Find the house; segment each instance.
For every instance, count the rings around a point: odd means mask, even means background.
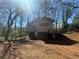
[[[42,36],[47,34],[48,33],[52,33],[56,31],[55,27],[55,23],[54,20],[53,20],[48,17],[38,17],[38,18],[34,20],[30,23],[27,25],[27,30],[31,35],[40,36],[41,35]]]

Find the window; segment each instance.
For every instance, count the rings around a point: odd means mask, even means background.
[[[41,23],[41,26],[49,26],[49,23]]]

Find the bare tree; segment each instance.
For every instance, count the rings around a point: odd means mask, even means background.
[[[71,15],[72,16],[74,12],[74,7],[76,11],[77,8],[79,8],[78,4],[79,4],[78,2],[74,3],[74,1],[70,2],[66,2],[62,3],[62,5],[63,9],[62,7],[63,11],[62,9],[63,15],[63,26],[66,31],[67,31],[67,22],[70,17],[71,19]]]
[[[20,11],[17,10],[19,10],[16,5],[15,5],[11,2],[7,0],[6,2],[5,0],[2,2],[2,6],[1,4],[0,7],[3,11],[4,13],[5,11],[5,16],[7,17],[3,19],[6,19],[6,22],[7,28],[5,40],[8,40],[9,35],[11,30],[11,28],[14,23],[14,22],[19,15],[20,15]]]

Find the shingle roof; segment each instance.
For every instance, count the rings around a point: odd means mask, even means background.
[[[45,16],[41,17],[39,17],[34,20],[27,25],[31,25],[31,24],[40,20],[46,19],[52,21],[50,22],[54,22],[55,21],[50,18]]]

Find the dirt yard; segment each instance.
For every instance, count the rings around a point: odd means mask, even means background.
[[[79,40],[79,33],[74,33],[70,34],[63,34],[68,38],[70,39],[68,40],[71,40],[75,42],[76,43],[68,44],[60,44],[56,42],[57,43],[46,44],[45,41],[39,40],[34,40],[30,42],[18,43],[11,43],[11,45],[7,44],[0,44],[0,59],[79,59],[79,42],[78,44]],[[57,42],[59,40],[60,43],[60,39],[58,38]]]

